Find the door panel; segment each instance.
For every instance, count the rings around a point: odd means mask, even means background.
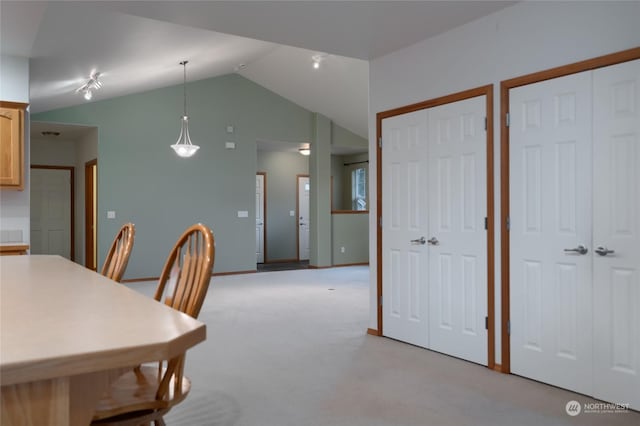
[[[310,244],[309,240],[310,220],[310,207],[309,203],[310,189],[309,176],[298,176],[298,215],[299,219],[298,223],[299,231],[298,236],[299,260],[308,260],[310,256]]]
[[[427,223],[426,216],[427,200],[425,188],[427,183],[426,164],[427,123],[426,111],[419,111],[385,119],[382,123],[383,143],[382,181],[384,198],[383,203],[383,294],[384,298],[383,307],[384,335],[396,339],[424,347],[428,347],[428,301],[427,250],[424,244],[410,242],[427,236]]]
[[[261,174],[257,174],[256,177],[256,263],[264,263],[264,253],[265,241],[264,237],[265,221],[265,216],[264,211],[265,201],[264,196],[265,192],[264,181],[265,175]]]
[[[60,169],[47,169],[31,168],[31,188],[30,192],[31,202],[31,254],[51,254],[58,255],[71,259],[71,174],[70,170]]]
[[[585,72],[516,88],[510,91],[510,224],[511,255],[510,278],[511,333],[511,369],[513,373],[587,394],[592,392],[592,333],[591,210],[592,196],[591,73]],[[570,250],[581,245],[589,249],[585,255]]]
[[[485,327],[485,317],[487,313],[487,238],[484,222],[486,214],[486,132],[484,128],[485,108],[485,97],[481,96],[428,109],[428,127],[429,135],[427,168],[429,172],[428,200],[429,239],[435,238],[439,241],[428,245],[430,264],[429,268],[430,314],[429,345],[431,349],[486,365],[487,361],[487,333]]]
[[[594,103],[594,200],[593,211],[594,217],[593,238],[595,247],[604,247],[615,252],[604,255],[593,254],[594,282],[594,379],[595,383],[594,396],[609,401],[631,404],[633,409],[640,410],[640,173],[638,169],[640,165],[640,60],[629,62],[593,71]]]

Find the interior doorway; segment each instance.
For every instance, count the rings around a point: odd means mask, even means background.
[[[97,270],[97,159],[93,159],[85,163],[85,258],[86,260],[85,265],[88,269]]]
[[[266,172],[258,172],[256,175],[256,262],[260,264],[265,262],[266,254],[265,234],[266,224]]]
[[[309,175],[297,175],[297,193],[298,243],[298,260],[300,261],[309,260],[310,254],[309,232],[310,226],[310,210],[309,206],[310,188]]]

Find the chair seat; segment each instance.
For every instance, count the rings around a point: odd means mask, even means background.
[[[149,417],[149,421],[157,416],[161,416],[173,406],[185,399],[191,389],[191,382],[186,376],[182,376],[182,384],[177,390],[172,379],[166,397],[160,401],[155,398],[165,370],[158,369],[157,365],[149,366],[145,365],[134,369],[121,376],[112,384],[108,393],[104,395],[98,404],[92,421],[92,425],[128,424],[127,419],[136,418],[137,424],[141,424],[141,417]]]

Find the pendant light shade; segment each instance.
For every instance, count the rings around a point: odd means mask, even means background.
[[[179,63],[184,67],[184,82],[183,86],[184,104],[184,113],[181,119],[181,130],[178,139],[175,144],[171,145],[178,156],[186,158],[193,156],[200,147],[196,145],[192,144],[189,133],[188,124],[187,106],[186,87],[186,65],[189,61],[183,61]]]

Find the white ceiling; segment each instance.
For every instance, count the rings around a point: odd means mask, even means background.
[[[321,113],[336,123],[363,137],[367,137],[368,79],[368,61],[498,10],[514,3],[501,1],[223,1],[178,2],[174,1],[82,1],[78,2],[58,1],[39,2],[2,0],[0,4],[0,53],[30,58],[30,100],[32,113],[86,102],[74,90],[82,84],[93,70],[101,71],[104,88],[94,94],[94,101],[181,83],[182,75],[181,60],[188,59],[188,81],[231,73],[241,62],[247,65],[238,73],[309,110]],[[330,53],[319,70],[312,70],[311,56],[320,52]]]

